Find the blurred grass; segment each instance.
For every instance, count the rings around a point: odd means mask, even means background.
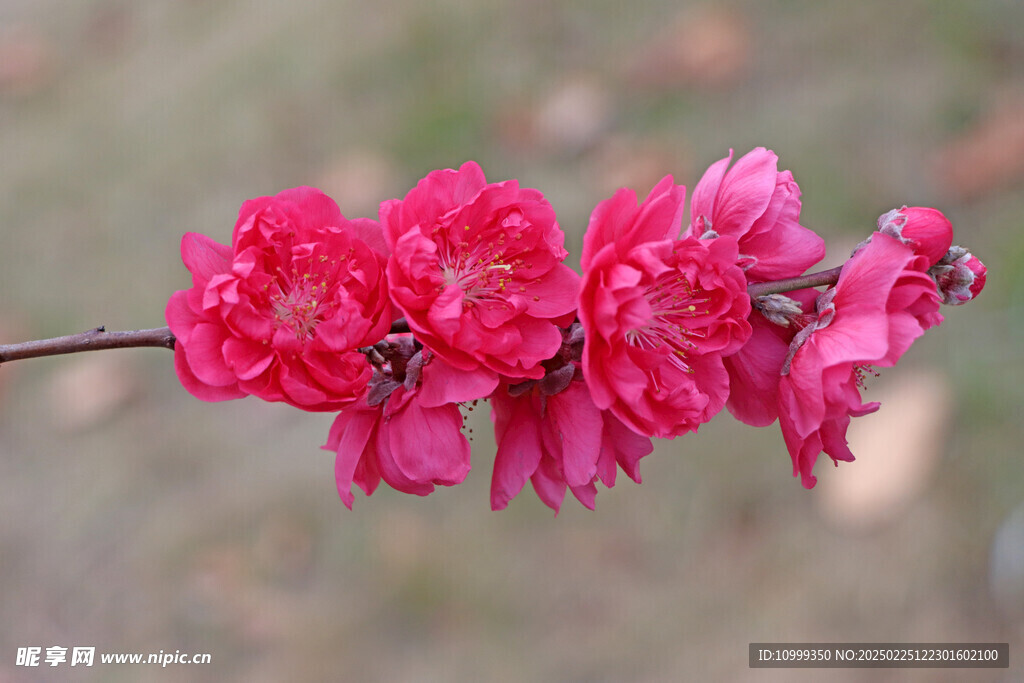
[[[925,490],[882,526],[857,533],[826,521],[816,500],[827,493],[799,488],[777,429],[744,428],[723,415],[696,434],[661,444],[642,466],[645,483],[600,492],[596,513],[569,500],[556,520],[527,490],[503,513],[488,512],[487,491],[493,443],[485,415],[473,417],[475,470],[465,485],[421,499],[381,490],[349,512],[338,502],[324,441],[331,418],[251,401],[203,405],[182,391],[164,350],[122,351],[112,365],[131,389],[91,423],[68,430],[59,416],[102,395],[102,385],[56,394],[56,381],[89,357],[28,361],[0,369],[0,587],[0,679],[21,679],[12,659],[19,645],[90,645],[111,651],[211,651],[214,665],[154,673],[135,668],[96,667],[94,679],[277,680],[283,678],[377,680],[815,680],[817,676],[746,669],[749,641],[1008,641],[1020,649],[1024,606],[999,601],[988,584],[990,539],[1012,509],[1024,504],[1022,466],[1021,258],[1024,254],[1022,178],[1008,177],[979,196],[962,197],[946,181],[938,152],[971,131],[1001,100],[1022,90],[1024,12],[1017,2],[732,2],[725,8],[664,2],[309,2],[48,2],[0,2],[0,66],[0,135],[0,339],[5,342],[68,333],[105,323],[111,329],[159,326],[168,295],[190,282],[177,254],[181,233],[196,230],[226,243],[241,201],[303,183],[322,185],[349,216],[374,215],[377,201],[401,195],[429,170],[476,158],[493,181],[511,177],[543,190],[558,211],[574,264],[590,209],[623,183],[643,194],[665,172],[691,187],[709,162],[756,145],[773,147],[804,189],[804,220],[835,245],[858,241],[881,212],[903,203],[938,206],[991,269],[987,291],[975,304],[955,310],[880,381],[920,368],[940,373],[956,396],[953,414],[935,416],[945,444]],[[963,680],[958,672],[903,670],[881,680]],[[17,60],[26,34],[42,47],[43,61]],[[973,674],[972,680],[1015,680],[1021,668]],[[836,671],[836,680],[880,680],[858,671]],[[822,467],[823,484],[856,467]],[[711,37],[707,55],[686,53]],[[734,71],[709,68],[735,58]]]

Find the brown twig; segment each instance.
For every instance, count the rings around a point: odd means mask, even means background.
[[[23,359],[97,350],[136,347],[160,347],[174,349],[175,338],[168,327],[127,331],[107,331],[101,326],[82,333],[60,337],[12,344],[0,345],[0,363]]]
[[[833,285],[837,283],[843,266],[840,266],[829,270],[781,280],[756,283],[748,285],[748,294],[753,299],[766,295],[825,285]]]

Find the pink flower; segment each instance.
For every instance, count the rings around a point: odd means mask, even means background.
[[[562,263],[567,254],[563,247],[564,235],[558,226],[552,208],[537,190],[521,189],[515,180],[488,184],[479,166],[469,161],[458,170],[434,170],[401,200],[383,202],[380,214],[386,240],[393,251],[388,266],[391,296],[421,343],[469,381],[492,392],[499,378],[540,378],[543,374],[541,362],[554,354],[562,342],[558,327],[572,323],[580,277]]]
[[[678,238],[686,188],[675,185],[667,175],[638,207],[634,193],[624,188],[594,208],[583,244],[582,264],[584,273],[578,314],[587,334],[582,367],[596,407],[610,411],[638,434],[668,438],[695,429],[722,409],[728,394],[728,377],[721,358],[737,351],[752,333],[749,321],[750,303],[742,270],[737,265],[737,238],[727,235],[712,239]]]
[[[397,490],[423,496],[433,492],[435,484],[448,486],[461,483],[470,469],[470,445],[461,433],[462,419],[456,404],[433,407],[425,407],[414,392],[398,386],[384,403],[369,407],[363,399],[353,406],[342,410],[331,427],[327,443],[323,448],[337,453],[335,473],[339,494],[346,506],[352,508],[354,500],[350,487],[354,481],[368,496],[373,493],[381,479]]]
[[[778,171],[778,157],[772,152],[760,146],[740,158],[732,168],[728,169],[733,153],[711,165],[695,187],[690,208],[691,220],[688,234],[692,236],[731,235],[739,241],[739,263],[750,282],[781,279],[799,275],[823,258],[825,251],[824,239],[799,224],[801,192],[790,171]],[[776,420],[778,375],[793,333],[770,323],[761,315],[753,312],[750,321],[754,330],[750,340],[734,354],[723,360],[729,376],[729,410],[737,419],[755,426],[764,426]]]
[[[194,232],[182,237],[182,257],[193,278],[193,288],[174,293],[166,308],[166,319],[176,337],[175,366],[180,380],[189,392],[203,400],[216,401],[253,395],[269,401],[281,401],[306,410],[329,411],[353,403],[364,390],[372,370],[357,348],[378,342],[388,331],[392,317],[385,276],[386,248],[378,223],[367,219],[346,220],[330,197],[313,188],[301,187],[243,203],[230,248]]]
[[[387,362],[375,372],[370,391],[355,404],[342,410],[332,425],[324,449],[336,452],[335,473],[339,496],[350,510],[355,500],[350,487],[354,483],[370,496],[382,480],[397,490],[423,496],[433,492],[435,485],[449,486],[461,483],[470,469],[470,445],[461,431],[462,419],[458,406],[452,403],[435,405],[420,391],[422,377],[429,373],[429,366],[423,366],[419,353],[413,353],[412,339],[391,336]]]
[[[690,210],[691,218],[688,234],[693,237],[728,235],[738,239],[739,251],[738,262],[751,282],[781,279],[799,275],[826,255],[824,240],[815,233],[799,224],[801,192],[791,173],[777,170],[778,157],[771,151],[759,146],[742,157],[727,171],[733,153],[711,165],[694,189]]]
[[[984,288],[987,276],[987,269],[979,259],[962,247],[954,245],[929,272],[935,279],[944,303],[948,305],[959,305],[974,299]]]
[[[879,217],[878,222],[878,231],[895,238],[907,245],[917,254],[925,256],[929,262],[929,266],[933,266],[944,257],[952,244],[953,228],[949,220],[938,209],[923,207],[903,207],[899,209],[894,209]]]
[[[597,409],[582,378],[570,379],[566,387],[552,394],[545,384],[549,378],[558,375],[549,375],[540,382],[529,382],[529,387],[503,385],[491,396],[492,414],[498,446],[492,478],[491,505],[493,510],[504,509],[529,479],[541,500],[558,513],[567,487],[584,506],[594,510],[597,479],[609,487],[614,486],[618,465],[637,483],[641,481],[638,469],[639,460],[653,450],[650,439],[635,434],[609,412]],[[570,378],[574,372],[570,363],[566,367]]]
[[[933,281],[927,274],[928,256],[914,254],[910,247],[887,235],[875,233],[870,241],[844,265],[838,283],[817,298],[815,318],[797,334],[792,342],[779,387],[780,425],[793,461],[794,475],[800,474],[804,487],[811,488],[817,481],[812,471],[821,450],[827,452],[835,462],[854,460],[844,437],[851,417],[867,414],[878,408],[878,403],[863,403],[859,391],[863,376],[871,371],[869,366],[888,367],[894,365],[915,339],[943,319],[938,312],[939,298]]]

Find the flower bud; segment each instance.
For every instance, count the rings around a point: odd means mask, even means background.
[[[771,294],[759,297],[753,301],[753,306],[767,319],[771,322],[782,327],[788,327],[792,320],[804,314],[803,310],[798,302],[783,294]]]
[[[900,209],[894,209],[879,217],[878,222],[878,231],[898,239],[912,248],[915,253],[928,257],[930,265],[934,265],[941,260],[950,248],[953,236],[953,229],[949,220],[937,209],[925,207],[910,207],[904,206]]]
[[[928,271],[936,281],[944,303],[948,305],[959,305],[976,298],[984,287],[988,270],[979,259],[962,247],[954,245],[941,260]]]

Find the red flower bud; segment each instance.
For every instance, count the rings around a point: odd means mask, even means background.
[[[942,259],[952,245],[953,229],[950,221],[937,209],[925,207],[910,207],[904,206],[900,209],[895,209],[879,217],[878,222],[878,230],[897,239],[911,247],[915,254],[927,256],[930,265],[934,265]]]
[[[959,305],[974,299],[984,287],[988,270],[979,259],[962,247],[954,246],[947,253],[929,272],[935,278],[944,303],[948,305]]]

